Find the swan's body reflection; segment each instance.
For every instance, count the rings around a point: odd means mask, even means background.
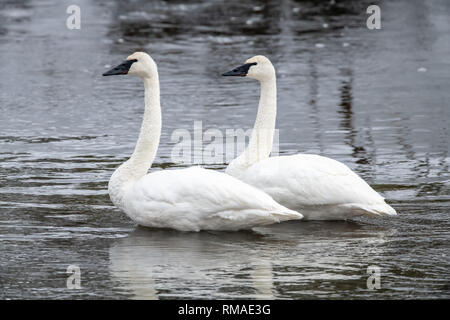
[[[207,298],[213,289],[216,295],[227,295],[227,288],[234,291],[238,287],[242,287],[242,294],[254,298],[272,298],[271,264],[269,259],[252,249],[252,245],[262,241],[263,236],[250,232],[216,232],[184,233],[175,231],[150,229],[139,227],[126,238],[121,239],[110,250],[111,270],[114,276],[119,279],[126,288],[131,290],[136,298],[149,299],[158,299],[157,291],[167,292],[169,298],[172,292],[186,291],[185,299],[190,297],[189,291],[195,289],[195,294]]]
[[[270,299],[286,296],[286,286],[293,285],[303,287],[309,295],[317,295],[316,289],[309,287],[319,280],[327,281],[335,279],[343,280],[361,276],[361,265],[367,266],[367,261],[361,261],[361,255],[367,255],[366,249],[373,255],[379,256],[379,252],[374,251],[373,242],[384,242],[385,231],[353,222],[318,222],[298,223],[285,223],[272,227],[257,228],[254,232],[210,232],[188,233],[166,230],[160,230],[137,227],[128,237],[120,239],[110,248],[110,270],[114,279],[120,281],[120,287],[138,299],[179,298],[239,298]]]

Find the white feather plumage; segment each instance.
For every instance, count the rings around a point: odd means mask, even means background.
[[[300,154],[291,156],[271,157],[260,161],[252,165],[238,177],[243,181],[254,186],[268,194],[276,201],[289,208],[294,208],[302,213],[307,220],[325,220],[346,219],[362,215],[372,216],[395,215],[395,210],[384,202],[383,198],[355,173],[342,163],[329,158],[310,154]]]
[[[278,204],[268,195],[232,177],[222,173],[197,167],[192,167],[187,169],[173,170],[162,170],[145,175],[130,188],[126,194],[125,211],[134,221],[143,226],[163,228],[171,228],[184,231],[215,230],[230,230],[249,229],[256,226],[270,224],[299,218],[299,214],[283,207]]]

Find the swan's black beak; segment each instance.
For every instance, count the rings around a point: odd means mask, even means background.
[[[115,67],[104,73],[103,72],[103,76],[120,75],[126,75],[128,72],[132,64],[138,60],[134,59],[132,60],[127,60]]]
[[[247,75],[249,69],[252,65],[256,65],[258,63],[254,62],[256,63],[247,63],[232,70],[228,72],[222,74],[222,76],[239,76],[243,77]]]

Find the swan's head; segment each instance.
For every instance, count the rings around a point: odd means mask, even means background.
[[[142,78],[149,78],[157,72],[157,68],[156,64],[152,58],[147,53],[141,52],[136,52],[129,56],[128,56],[126,60],[117,66],[108,71],[103,74],[103,76],[118,75],[126,75],[126,74],[138,76]]]
[[[269,59],[262,55],[258,55],[253,57],[249,59],[242,65],[221,75],[226,76],[236,76],[247,77],[255,79],[260,81],[265,79],[270,78],[275,76],[275,70],[272,64]]]

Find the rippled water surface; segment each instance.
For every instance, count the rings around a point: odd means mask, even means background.
[[[48,1],[4,0],[0,4],[0,299],[135,298],[164,299],[183,298],[397,298],[449,298],[449,233],[450,183],[449,179],[450,73],[450,3],[446,1],[379,1],[382,12],[382,30],[368,30],[365,26],[367,1],[234,1],[152,1],[78,1],[82,15],[81,31],[66,29],[66,9],[73,1]],[[343,222],[293,222],[246,232],[227,233],[215,232],[186,233],[139,228],[111,204],[107,192],[107,182],[114,169],[132,153],[143,113],[143,85],[132,77],[102,78],[101,73],[136,50],[148,51],[159,65],[163,113],[163,132],[154,170],[185,166],[171,161],[172,131],[182,128],[193,132],[194,121],[202,121],[203,129],[251,128],[255,117],[259,91],[256,81],[224,78],[219,75],[258,53],[269,56],[277,69],[279,104],[277,126],[280,130],[279,145],[281,154],[318,153],[344,162],[364,178],[398,210],[396,219],[358,220]],[[66,289],[68,265],[80,266],[82,290]],[[381,290],[367,290],[367,266],[381,267]],[[224,170],[226,163],[206,167]]]

